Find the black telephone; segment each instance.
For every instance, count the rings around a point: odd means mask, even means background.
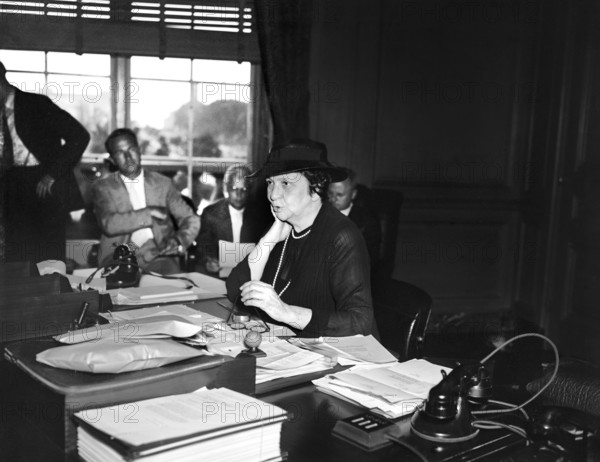
[[[449,375],[442,371],[443,378],[437,385],[430,390],[429,396],[424,406],[416,411],[412,418],[411,423],[412,432],[422,438],[430,441],[447,443],[462,442],[477,436],[478,430],[471,426],[472,415],[470,410],[471,406],[485,403],[492,396],[492,385],[489,372],[483,364],[476,363],[468,365],[460,365],[452,370]]]
[[[137,286],[141,276],[141,272],[135,254],[136,246],[132,243],[128,244],[121,244],[116,247],[113,254],[113,264],[105,269],[103,276],[105,276],[107,281],[107,289],[121,288]]]

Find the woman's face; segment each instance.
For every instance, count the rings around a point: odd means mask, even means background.
[[[302,173],[288,173],[267,178],[267,193],[273,212],[279,220],[288,222],[291,224],[301,221],[305,213],[309,212],[309,206],[314,203],[316,194],[311,195],[309,186],[309,182]]]

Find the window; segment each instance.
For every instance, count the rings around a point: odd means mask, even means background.
[[[251,161],[252,131],[252,107],[254,95],[251,63],[219,60],[143,57],[122,58],[105,54],[82,54],[55,52],[0,50],[0,59],[8,70],[7,79],[20,90],[45,94],[83,124],[92,136],[81,164],[98,173],[106,155],[104,142],[109,133],[117,127],[127,126],[136,131],[144,156],[144,165],[171,175],[179,172],[179,178],[184,177],[189,194],[197,205],[207,192],[194,183],[215,181],[205,175],[209,173],[222,174],[230,163]]]
[[[7,79],[16,87],[23,91],[45,94],[59,106],[66,110],[84,125],[92,137],[87,152],[104,153],[104,141],[108,134],[111,109],[110,80],[110,56],[89,54],[81,56],[69,53],[3,50],[0,54],[0,59],[8,70]]]
[[[137,132],[145,154],[173,157],[226,158],[244,162],[248,160],[251,132],[250,111],[248,107],[252,100],[250,78],[250,64],[226,61],[192,60],[173,58],[160,59],[145,57],[131,57],[131,125]]]

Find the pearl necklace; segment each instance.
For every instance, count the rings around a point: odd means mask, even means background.
[[[279,273],[282,265],[283,259],[289,238],[291,232],[285,239],[282,251],[280,257],[275,276],[274,277],[272,285],[274,289],[275,287],[275,283]],[[286,285],[278,294],[279,298],[281,296],[291,283],[291,278]],[[292,230],[293,232],[293,227]]]
[[[305,234],[296,234],[292,226],[291,233],[290,233],[294,239],[301,239],[308,235],[311,231],[312,228],[309,227],[304,233]]]
[[[284,242],[283,248],[281,253],[277,268],[273,281],[272,285],[274,289],[274,287],[281,268],[285,252],[290,235],[295,239],[301,239],[307,236],[310,232],[312,228],[309,227],[303,234],[297,235],[295,233],[293,227],[292,227],[290,232],[287,236]],[[279,298],[289,286],[291,282],[291,278],[286,285],[278,294]]]

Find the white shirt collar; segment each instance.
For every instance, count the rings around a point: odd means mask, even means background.
[[[346,216],[348,216],[353,206],[353,201],[352,203],[351,201],[350,206],[343,210],[340,210],[340,212]]]

